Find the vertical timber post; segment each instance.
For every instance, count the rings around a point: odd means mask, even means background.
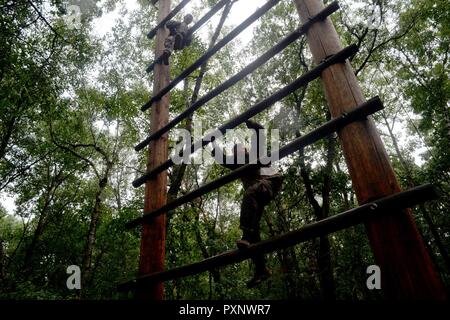
[[[446,299],[442,283],[434,268],[413,220],[411,210],[407,209],[396,214],[381,216],[365,225],[376,262],[381,269],[382,291],[385,297],[389,299]],[[353,185],[359,204],[361,204],[401,191],[383,144],[371,117],[366,120],[354,123],[341,130],[339,136]],[[350,64],[347,62],[331,66],[323,72],[321,78],[332,117],[336,117],[345,112],[349,112],[365,100],[355,75]],[[310,48],[316,63],[331,55],[340,51],[342,47],[337,32],[329,18],[322,22],[315,23],[308,31],[307,37]],[[306,22],[324,8],[323,2],[319,0],[293,0],[302,22]]]
[[[144,275],[164,270],[166,230],[166,215],[163,214],[142,225],[139,270],[139,275]],[[164,171],[154,178],[149,180],[145,186],[145,195],[144,212],[150,212],[166,204],[167,192],[167,172]],[[148,162],[147,168],[151,170],[167,160],[168,156],[168,142],[167,134],[151,142],[149,147]],[[166,94],[163,98],[152,105],[151,114],[151,128],[153,132],[166,125],[169,119],[169,94]],[[162,64],[155,65],[153,95],[156,95],[160,90],[168,85],[170,81],[170,73],[169,66]],[[156,283],[144,288],[137,287],[136,298],[140,299],[163,300],[164,296],[164,287],[163,283]],[[162,53],[164,49],[164,41],[167,36],[167,29],[161,28],[157,31],[155,57],[159,57]],[[171,0],[159,0],[159,5],[158,22],[162,21],[170,12]]]

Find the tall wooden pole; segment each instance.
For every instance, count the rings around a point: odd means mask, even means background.
[[[166,230],[166,215],[164,214],[154,218],[150,221],[142,226],[139,271],[140,276],[164,270]],[[164,171],[155,178],[148,181],[145,187],[145,197],[144,212],[148,212],[156,209],[166,204],[167,192],[167,172]],[[148,164],[148,169],[153,169],[168,159],[168,142],[167,133],[165,135],[153,141],[149,147]],[[169,93],[163,97],[163,98],[152,105],[151,114],[151,127],[152,131],[156,131],[168,123],[169,117]],[[168,85],[170,81],[170,77],[169,66],[162,64],[155,65],[153,96],[156,95],[160,90]],[[152,285],[144,288],[138,288],[136,295],[138,299],[143,299],[162,300],[164,297],[164,287],[163,283],[156,283]],[[163,53],[164,47],[164,41],[168,34],[166,28],[160,28],[157,33],[156,42],[155,57],[159,57]],[[162,21],[170,12],[171,0],[159,0],[159,7],[158,22]]]
[[[410,210],[405,210],[401,213],[382,216],[366,224],[368,235],[377,265],[381,268],[382,289],[385,296],[391,299],[444,299],[445,295],[442,283],[433,266],[412,217]],[[400,188],[382,142],[372,119],[354,123],[341,130],[339,134],[345,157],[357,198],[360,204],[395,193],[400,192]],[[331,66],[323,72],[321,79],[332,116],[336,117],[355,108],[365,100],[351,66],[348,62]],[[310,28],[307,35],[309,45],[316,63],[341,50],[341,44],[337,33],[330,19],[320,22]],[[305,23],[324,8],[322,0],[293,0],[297,8],[301,21]]]

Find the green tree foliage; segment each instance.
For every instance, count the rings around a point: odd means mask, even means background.
[[[135,276],[139,259],[140,231],[123,229],[126,222],[143,214],[143,188],[134,189],[130,183],[146,170],[147,152],[135,152],[132,147],[148,135],[150,124],[149,112],[142,114],[140,108],[151,97],[153,76],[145,73],[145,68],[154,58],[154,44],[145,37],[149,29],[156,24],[157,10],[146,1],[138,1],[136,9],[131,10],[125,1],[88,2],[94,5],[83,11],[81,26],[72,29],[65,19],[68,13],[65,1],[1,1],[0,8],[0,199],[6,201],[0,205],[0,298],[35,299],[128,299],[131,295],[117,293],[116,285]],[[440,193],[440,200],[414,210],[415,218],[432,257],[447,287],[450,283],[449,236],[450,185],[449,28],[448,1],[434,0],[343,0],[339,11],[332,18],[344,44],[356,43],[361,51],[351,61],[367,97],[381,95],[387,109],[374,117],[402,186],[406,188],[427,182],[435,183]],[[271,280],[254,289],[247,289],[244,285],[253,271],[249,261],[166,283],[166,299],[381,299],[380,294],[366,288],[366,268],[374,262],[363,225],[343,231],[267,255],[268,263],[274,274]],[[285,178],[282,193],[267,207],[262,223],[263,239],[278,235],[357,206],[351,182],[337,136],[333,135],[281,161],[279,168]],[[240,183],[233,183],[168,213],[166,266],[171,268],[201,260],[233,248],[239,236],[239,210],[243,191]],[[299,24],[298,15],[291,1],[283,1],[259,20],[248,43],[233,41],[171,92],[170,118],[180,113],[192,102],[220,84],[270,48]],[[313,66],[306,39],[300,39],[226,92],[213,99],[178,127],[192,130],[200,120],[204,130],[216,127],[294,80]],[[254,118],[269,128],[279,128],[282,145],[315,128],[330,118],[320,81],[315,81]],[[178,167],[169,170],[169,198],[173,199],[225,174],[226,170],[212,162]],[[208,50],[219,19],[214,19],[198,32],[190,47],[172,56],[171,77],[176,76]],[[66,288],[66,268],[70,265],[82,266],[82,291],[71,291]],[[109,33],[99,35],[97,23],[114,12],[118,17]],[[216,1],[193,1],[194,20],[198,20]],[[239,23],[228,18],[219,34],[218,41]],[[170,134],[171,153],[178,137],[174,129]]]

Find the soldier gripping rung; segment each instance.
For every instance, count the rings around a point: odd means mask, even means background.
[[[174,127],[208,102],[231,87],[238,82],[264,64],[273,57],[282,51],[288,46],[294,42],[307,32],[312,25],[318,21],[322,21],[340,8],[337,0],[328,6],[318,14],[302,26],[288,35],[265,53],[258,58],[232,77],[214,89],[209,92],[199,99],[188,108],[176,117],[165,126],[153,133],[147,138],[135,147],[135,151],[140,151],[152,141],[160,137]]]

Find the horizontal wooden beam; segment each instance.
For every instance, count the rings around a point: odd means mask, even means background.
[[[262,7],[258,9],[250,16],[243,22],[234,29],[215,45],[190,66],[184,70],[181,74],[169,83],[170,84],[161,90],[161,91],[151,98],[151,100],[144,105],[140,110],[144,111],[150,108],[154,102],[159,100],[165,95],[171,91],[174,87],[207,61],[221,49],[230,42],[249,26],[262,16],[274,6],[282,0],[268,0]]]
[[[157,130],[147,138],[136,146],[134,150],[139,151],[146,147],[151,141],[157,139],[174,127],[208,102],[231,87],[238,82],[264,64],[273,57],[285,49],[285,48],[305,34],[313,24],[324,19],[339,9],[339,5],[337,1],[335,1],[325,8],[322,11],[299,28],[289,34],[270,49],[232,77],[215,88],[196,101],[188,108],[163,127]]]
[[[296,245],[297,244],[311,240],[321,236],[336,232],[381,216],[394,214],[401,211],[397,209],[407,208],[431,200],[436,199],[437,195],[432,185],[427,184],[374,201],[350,210],[307,225],[297,230],[251,245],[247,249],[239,250],[232,250],[199,262],[143,276],[133,280],[123,283],[118,286],[118,291],[128,291],[157,282],[167,281],[197,274],[213,269],[231,264],[240,262],[250,258],[256,254],[264,254]]]
[[[211,142],[211,137],[218,135],[220,133],[224,134],[227,130],[232,129],[243,123],[257,114],[265,110],[274,104],[295,91],[301,87],[318,78],[325,69],[336,63],[342,63],[348,58],[356,53],[358,49],[356,45],[352,45],[330,57],[309,71],[298,78],[296,80],[250,108],[240,115],[230,120],[217,129],[216,130],[190,146],[191,153],[193,153]],[[134,181],[132,185],[136,188],[142,185],[148,180],[153,178],[162,172],[174,165],[173,159],[169,159],[155,168],[148,171],[142,176]],[[181,151],[179,156],[183,156],[183,151]]]
[[[341,129],[347,125],[353,122],[364,119],[368,116],[384,108],[383,107],[380,98],[376,97],[364,103],[364,104],[347,114],[344,114],[337,118],[333,119],[316,129],[296,139],[285,146],[278,150],[280,160],[289,155]],[[238,179],[250,171],[254,169],[257,164],[247,164],[235,170],[230,173],[200,187],[197,189],[151,212],[147,212],[141,217],[131,221],[126,224],[126,228],[132,228],[146,222],[159,215],[176,208],[197,198],[221,187]],[[260,159],[262,163],[268,163],[269,156],[264,158]]]

